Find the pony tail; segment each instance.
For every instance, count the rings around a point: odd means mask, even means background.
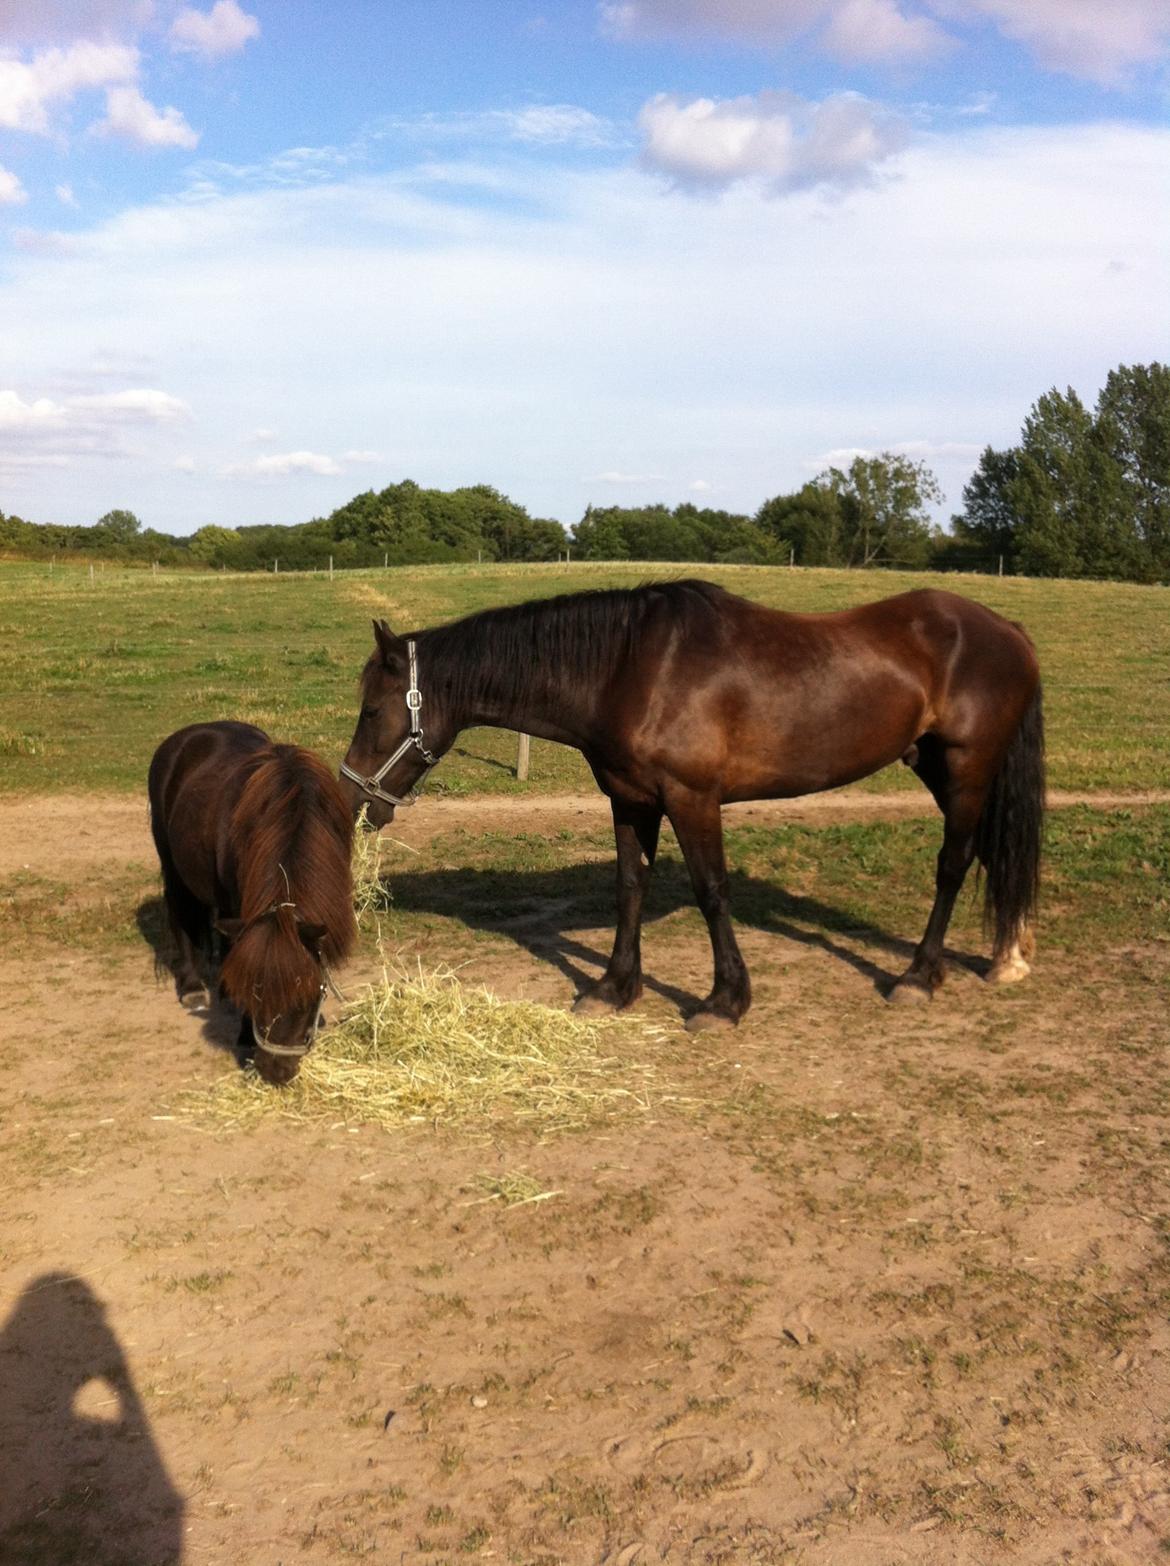
[[[995,950],[1000,951],[1017,939],[1022,928],[1032,920],[1037,907],[1045,805],[1045,746],[1041,687],[1039,683],[990,789],[976,831],[976,852],[986,873],[984,924],[994,932]]]

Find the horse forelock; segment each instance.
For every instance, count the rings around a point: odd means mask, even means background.
[[[240,914],[246,920],[257,919],[275,904],[293,903],[302,923],[322,925],[326,931],[319,948],[328,961],[342,961],[356,942],[350,863],[353,821],[338,784],[319,758],[297,746],[273,746],[259,754],[233,813],[232,826],[241,902]],[[296,932],[296,921],[279,914],[261,923],[277,933],[287,930],[288,942],[304,949]]]

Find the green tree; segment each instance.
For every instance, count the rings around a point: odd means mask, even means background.
[[[963,489],[964,511],[951,519],[957,539],[975,545],[986,556],[985,565],[996,563],[1002,557],[1006,571],[1015,571],[1017,564],[1019,518],[1012,492],[1012,486],[1017,476],[1019,452],[1014,448],[999,452],[989,445],[983,449],[977,469]]]
[[[942,493],[936,477],[924,463],[896,453],[883,452],[873,456],[857,455],[846,473],[831,467],[820,481],[839,498],[845,563],[852,566],[894,565],[920,569],[927,564],[935,534],[926,506],[942,502]]]
[[[762,504],[755,517],[756,524],[776,541],[777,554],[781,560],[788,558],[789,550],[797,564],[807,566],[836,566],[844,563],[842,503],[839,495],[821,483],[810,481],[795,493],[773,497]]]
[[[101,535],[98,541],[116,548],[134,543],[142,529],[142,523],[134,513],[125,509],[114,509],[103,515],[95,525],[93,531],[95,535]]]
[[[1138,573],[1150,577],[1170,576],[1170,367],[1155,361],[1149,365],[1120,366],[1108,374],[1095,409],[1095,434],[1104,459],[1115,467],[1117,492],[1123,516],[1132,522]]]

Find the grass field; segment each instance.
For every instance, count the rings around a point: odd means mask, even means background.
[[[227,717],[255,722],[278,737],[309,745],[333,761],[344,753],[357,714],[356,679],[371,644],[370,618],[385,615],[397,630],[443,622],[486,606],[591,587],[630,585],[658,577],[701,574],[758,601],[795,610],[828,610],[921,585],[937,585],[972,596],[1027,625],[1039,648],[1045,680],[1051,784],[1066,789],[1132,790],[1170,787],[1170,589],[1115,584],[772,568],[621,565],[426,567],[321,575],[229,576],[106,570],[91,583],[87,572],[11,563],[0,565],[0,793],[142,789],[150,755],[161,737],[185,723]],[[465,732],[429,786],[453,794],[523,791],[512,775],[516,742],[502,731]],[[577,753],[536,741],[529,793],[593,787]],[[889,769],[865,785],[875,791],[918,787],[901,769]]]

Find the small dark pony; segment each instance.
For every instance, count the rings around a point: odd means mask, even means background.
[[[274,744],[262,730],[245,723],[226,721],[187,726],[168,737],[153,755],[148,780],[152,831],[162,870],[166,907],[177,947],[175,978],[180,1003],[193,1010],[209,1001],[199,961],[211,957],[214,930],[222,936],[220,989],[243,1015],[238,1045],[266,1081],[279,1085],[292,1079],[315,1036],[331,964],[344,961],[356,941],[351,875],[352,815],[338,785],[320,759],[300,747]]]
[[[944,937],[956,898],[974,859],[983,867],[993,945],[990,982],[1010,983],[1028,974],[1038,888],[1045,795],[1042,699],[1037,653],[1024,629],[969,598],[927,588],[832,613],[788,613],[753,603],[700,580],[583,593],[481,612],[455,623],[402,636],[375,622],[375,649],[362,674],[362,709],[342,771],[354,813],[365,803],[371,825],[381,826],[466,726],[494,724],[578,747],[612,806],[617,852],[618,927],[608,968],[579,1009],[621,1009],[635,1002],[642,989],[640,938],[642,908],[664,815],[674,828],[711,936],[715,973],[711,992],[687,1025],[692,1028],[738,1022],[750,1005],[750,981],[732,928],[720,812],[726,802],[795,796],[846,785],[900,760],[913,769],[939,806],[944,822],[933,909],[911,963],[891,990],[894,1001],[927,1001],[944,979]]]

